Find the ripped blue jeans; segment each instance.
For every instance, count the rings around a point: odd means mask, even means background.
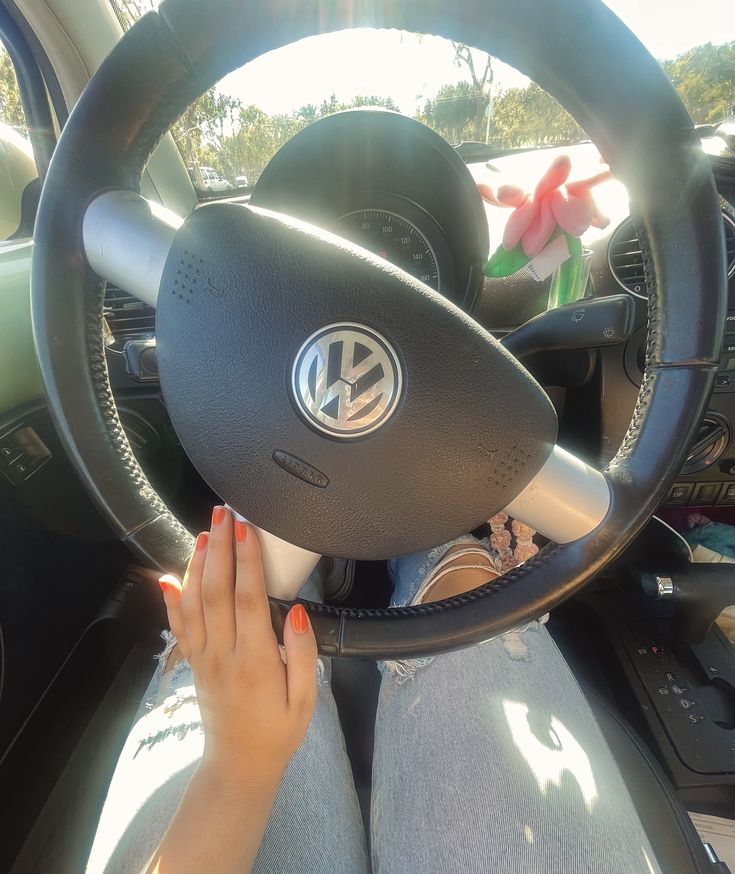
[[[319,664],[318,701],[306,738],[286,770],[253,871],[257,874],[458,874],[581,872],[645,874],[660,871],[626,788],[581,690],[542,623],[532,625],[481,645],[427,659],[383,664],[376,724],[371,807],[370,854],[330,682],[330,664]],[[168,673],[157,670],[116,767],[87,868],[87,874],[132,874],[144,870],[162,838],[203,749],[203,739],[192,676],[187,664],[181,661]],[[390,562],[395,585],[393,605],[408,604],[450,545]],[[314,584],[310,579],[301,594],[315,598]]]

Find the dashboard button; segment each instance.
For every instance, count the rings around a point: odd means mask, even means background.
[[[735,484],[727,484],[723,487],[718,503],[731,504],[735,504]]]
[[[21,448],[9,442],[0,442],[0,462],[4,462],[5,464],[9,464],[16,460],[22,453]]]
[[[667,505],[687,505],[691,497],[694,486],[691,484],[677,484],[672,487],[666,502]]]
[[[693,505],[706,506],[711,506],[716,503],[721,487],[721,483],[705,483],[699,484],[695,487],[694,494],[691,502]]]
[[[723,345],[723,351],[726,353],[735,353],[735,335],[728,334],[725,338]]]
[[[718,387],[723,387],[730,386],[732,382],[732,377],[728,374],[723,374],[721,373],[716,375],[715,386]]]

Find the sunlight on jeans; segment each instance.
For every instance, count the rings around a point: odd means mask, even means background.
[[[559,719],[551,717],[547,743],[542,741],[533,731],[529,722],[529,707],[523,703],[504,700],[503,707],[514,743],[528,764],[537,781],[541,795],[546,795],[549,785],[561,786],[561,779],[564,772],[570,773],[576,780],[588,811],[592,811],[598,796],[597,788],[589,759],[584,750]]]

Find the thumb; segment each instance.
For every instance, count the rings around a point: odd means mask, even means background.
[[[180,581],[173,575],[167,574],[159,578],[159,582],[163,595],[171,631],[176,638],[183,655],[188,659],[189,655],[189,650],[181,604],[182,591]]]
[[[284,643],[287,659],[287,691],[289,707],[302,711],[307,720],[311,717],[316,701],[316,671],[317,649],[316,641],[308,614],[302,604],[296,604],[290,610],[284,624]]]

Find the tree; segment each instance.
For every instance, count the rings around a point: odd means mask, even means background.
[[[463,80],[456,84],[452,83],[446,84],[441,87],[434,98],[426,102],[421,120],[441,134],[451,142],[457,143],[468,137],[474,139],[474,125],[477,112],[477,98],[471,83]]]
[[[238,114],[233,120],[229,134],[216,140],[221,156],[210,159],[213,167],[220,169],[219,161],[226,161],[233,175],[246,175],[251,182],[255,181],[271,158],[281,146],[308,124],[319,119],[347,109],[369,106],[378,106],[395,111],[399,109],[390,97],[386,98],[359,95],[347,102],[340,102],[334,93],[318,107],[308,104],[289,114],[269,115],[255,105],[240,106]],[[202,143],[198,147],[201,153]]]
[[[695,123],[712,123],[720,121],[732,113],[732,108],[735,103],[735,42],[715,46],[710,43],[698,46],[672,60],[663,62],[664,69],[671,79]]]
[[[214,156],[211,160],[218,171],[225,176],[234,176],[235,172],[224,147],[224,143],[237,119],[241,109],[240,101],[223,94],[217,94],[215,89],[211,89],[189,106],[170,129],[186,163],[196,173],[196,167],[207,164],[202,159],[202,155],[205,151]]]
[[[297,114],[270,116],[257,106],[249,105],[241,108],[232,133],[221,141],[222,152],[227,158],[229,165],[233,167],[235,175],[247,175],[250,181],[254,181],[277,150],[306,124]]]
[[[584,131],[553,97],[536,84],[532,83],[524,88],[511,88],[501,93],[495,100],[493,117],[496,142],[507,147],[572,144],[584,138]]]
[[[10,57],[4,46],[0,42],[0,122],[15,128],[24,135],[27,133],[25,118],[18,90],[15,69]]]
[[[465,66],[470,74],[471,89],[474,100],[474,111],[472,119],[472,139],[477,142],[484,141],[484,134],[483,127],[490,104],[490,91],[493,81],[492,59],[490,55],[485,54],[485,61],[482,74],[478,75],[475,66],[472,49],[463,43],[452,42],[455,51],[454,62],[457,67]]]
[[[317,110],[312,104],[300,108],[296,114],[300,117],[306,119],[310,122],[345,110],[366,107],[379,107],[399,112],[401,111],[390,97],[382,97],[374,95],[367,96],[359,95],[347,102],[342,102],[338,100],[334,91],[328,99],[323,101]]]
[[[111,0],[111,4],[116,15],[123,29],[127,30],[141,17],[146,13],[155,9],[157,5],[153,0]]]

